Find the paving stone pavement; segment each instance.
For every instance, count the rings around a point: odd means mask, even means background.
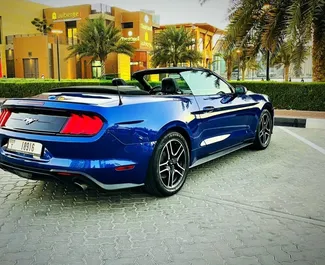
[[[0,265],[37,264],[69,264],[76,265],[83,264],[94,265],[98,264],[119,265],[135,264],[140,265],[154,264],[233,265],[294,265],[325,264],[325,189],[324,168],[325,156],[276,127],[270,147],[264,151],[242,150],[191,170],[186,183],[181,192],[169,198],[156,198],[143,193],[141,189],[137,189],[109,192],[94,189],[83,192],[73,188],[51,183],[28,181],[0,170]],[[318,135],[319,131],[305,129],[310,141]]]

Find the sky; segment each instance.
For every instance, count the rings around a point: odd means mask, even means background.
[[[116,6],[131,11],[137,11],[141,9],[153,10],[160,15],[160,24],[190,23],[201,23],[206,22],[218,28],[224,29],[227,24],[227,13],[229,4],[229,0],[209,0],[202,6],[200,5],[199,0],[34,0],[32,1],[55,7],[83,4],[93,4],[102,3],[111,6]]]

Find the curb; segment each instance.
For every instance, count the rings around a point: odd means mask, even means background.
[[[298,118],[282,117],[275,117],[274,120],[274,125],[277,126],[294,127],[302,128],[306,128],[306,119],[302,118]]]
[[[293,127],[302,128],[321,129],[325,129],[325,119],[307,118],[303,118],[283,117],[275,117],[274,120],[274,125],[276,126]]]

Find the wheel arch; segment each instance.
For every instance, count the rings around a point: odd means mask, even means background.
[[[260,111],[263,111],[265,109],[269,111],[271,115],[272,121],[272,132],[273,134],[274,122],[274,109],[271,103],[269,102],[267,102],[264,106],[262,110]]]
[[[173,122],[168,124],[167,124],[160,129],[157,133],[157,140],[154,148],[154,152],[156,151],[158,147],[161,140],[162,139],[163,139],[165,135],[172,132],[176,132],[180,134],[184,137],[189,149],[189,167],[191,164],[191,160],[192,156],[191,151],[192,144],[189,130],[184,123],[180,122]],[[147,172],[145,180],[145,188],[148,192],[157,196],[170,196],[165,194],[157,187],[157,186],[153,180],[152,176],[151,176],[150,172],[152,172],[152,167],[150,166],[154,160],[154,156],[151,156],[149,165],[147,169]],[[174,191],[173,193],[169,195],[171,195],[175,193]]]
[[[172,122],[168,124],[167,124],[160,129],[157,135],[157,140],[161,139],[163,136],[170,132],[174,131],[180,133],[185,139],[188,145],[190,156],[190,162],[192,158],[192,147],[193,145],[190,131],[186,124],[182,122]]]

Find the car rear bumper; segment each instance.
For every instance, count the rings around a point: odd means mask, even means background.
[[[36,180],[58,180],[67,184],[72,184],[76,182],[98,186],[106,190],[110,190],[134,187],[144,185],[146,174],[151,154],[154,145],[150,143],[142,144],[144,143],[127,146],[121,146],[122,151],[115,150],[117,158],[100,158],[96,157],[92,159],[78,158],[64,158],[48,156],[48,159],[35,158],[6,150],[6,146],[0,147],[0,168],[24,178]],[[120,170],[120,167],[125,167],[127,166],[131,167]]]
[[[86,173],[78,171],[64,170],[58,170],[50,169],[52,170],[47,170],[36,168],[32,168],[19,165],[9,164],[0,162],[0,168],[6,171],[24,178],[34,180],[58,181],[68,185],[75,184],[90,186],[99,187],[106,190],[112,190],[128,188],[141,186],[144,184],[130,183],[126,183],[106,184],[99,181],[94,178]]]

